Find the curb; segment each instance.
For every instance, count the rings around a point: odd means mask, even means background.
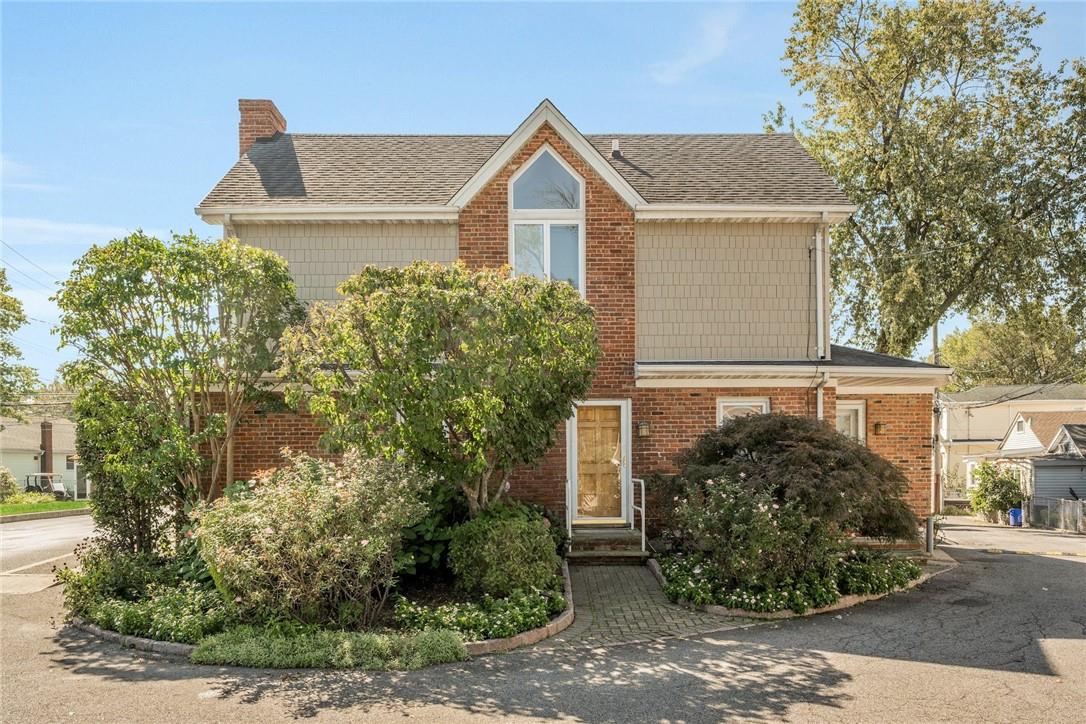
[[[69,625],[109,642],[116,643],[123,647],[173,657],[188,659],[196,647],[193,645],[159,641],[140,637],[125,635],[116,632],[103,629],[80,618],[73,618]]]
[[[935,576],[957,567],[958,563],[952,560],[939,570],[927,572],[902,587],[886,593],[842,596],[836,604],[816,609],[811,609],[803,613],[798,613],[788,610],[768,613],[747,611],[716,605],[699,605],[680,599],[679,604],[689,608],[714,615],[765,620],[777,620],[807,617],[836,611],[855,606],[859,604],[884,598],[893,594],[909,590],[929,580]],[[656,559],[650,559],[647,565],[662,588],[666,585],[666,580]]]
[[[508,651],[538,642],[553,636],[569,627],[575,618],[570,575],[567,564],[563,561],[562,573],[564,582],[564,595],[567,607],[560,615],[544,626],[526,631],[511,637],[464,643],[465,650],[472,657]],[[141,637],[126,635],[103,629],[76,616],[70,623],[72,627],[126,648],[188,660],[195,649],[196,645],[159,641]]]
[[[567,562],[563,560],[562,571],[564,586],[564,595],[566,602],[566,609],[547,625],[519,633],[511,637],[473,642],[468,642],[463,645],[470,656],[479,656],[508,651],[524,646],[534,644],[560,633],[571,625],[575,617],[571,581]]]
[[[25,521],[58,518],[69,517],[83,515],[89,515],[91,511],[89,505],[81,508],[30,513],[13,514],[0,516],[0,524]]]
[[[1080,557],[1086,557],[1086,552],[1038,551],[1016,550],[995,548],[991,549],[983,549],[984,553],[997,555],[1001,554],[1012,555],[1045,556]]]

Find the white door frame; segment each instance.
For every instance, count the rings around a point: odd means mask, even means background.
[[[567,521],[570,525],[581,522],[628,525],[631,519],[632,451],[632,427],[631,400],[627,399],[590,399],[576,402],[574,413],[566,420],[567,458],[567,484],[566,488],[567,512]],[[617,518],[577,517],[576,510],[578,497],[577,484],[577,420],[576,409],[583,406],[616,406],[620,408],[621,462],[620,480],[622,517]]]

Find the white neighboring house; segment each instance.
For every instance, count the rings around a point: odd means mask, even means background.
[[[20,489],[25,489],[29,477],[39,473],[52,472],[57,479],[61,480],[68,492],[78,499],[86,499],[90,493],[89,483],[79,469],[75,446],[75,424],[69,420],[63,419],[42,420],[32,419],[22,422],[0,417],[0,465],[9,469],[13,474]],[[51,448],[51,452],[46,453],[47,448]]]
[[[1017,413],[1025,411],[1036,412],[1086,411],[1086,385],[1067,384],[1063,385],[1014,385],[984,386],[957,393],[939,393],[937,400],[939,411],[939,472],[945,499],[964,495],[966,489],[973,486],[972,471],[983,459],[983,455],[997,451]]]
[[[1072,498],[1069,487],[1075,490],[1074,494],[1086,499],[1086,476],[1083,472],[1086,462],[1078,454],[1079,444],[1083,438],[1080,431],[1086,429],[1086,410],[1072,411],[1024,411],[1016,414],[995,451],[965,457],[970,469],[988,460],[1013,472],[1022,484],[1023,492],[1031,498]]]

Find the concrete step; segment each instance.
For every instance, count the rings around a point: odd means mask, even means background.
[[[633,549],[639,551],[641,546],[641,535],[639,531],[626,528],[574,528],[573,532],[571,549],[575,551],[617,551]]]
[[[585,551],[572,551],[567,554],[567,559],[571,565],[643,565],[651,554],[638,550],[607,550]]]

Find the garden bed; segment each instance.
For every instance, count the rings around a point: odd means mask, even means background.
[[[478,656],[509,651],[521,647],[533,644],[560,633],[571,625],[575,617],[570,578],[567,564],[563,562],[562,575],[566,608],[546,625],[525,631],[509,637],[462,643],[465,656]],[[123,634],[100,627],[79,617],[74,617],[70,623],[73,627],[103,640],[118,644],[123,647],[174,658],[182,658],[191,661],[199,645],[171,642]]]
[[[895,593],[911,589],[925,582],[934,576],[956,567],[957,563],[948,556],[939,552],[933,558],[939,561],[929,570],[923,571],[920,576],[895,589],[883,592],[870,594],[847,594],[840,597],[837,602],[823,607],[809,609],[801,613],[790,610],[785,610],[770,612],[761,612],[710,604],[696,604],[683,599],[677,601],[680,605],[710,614],[731,617],[740,617],[767,620],[773,620],[812,616],[836,611],[852,607],[862,603],[880,599]],[[668,582],[657,560],[649,559],[648,566],[663,590],[667,588]]]

